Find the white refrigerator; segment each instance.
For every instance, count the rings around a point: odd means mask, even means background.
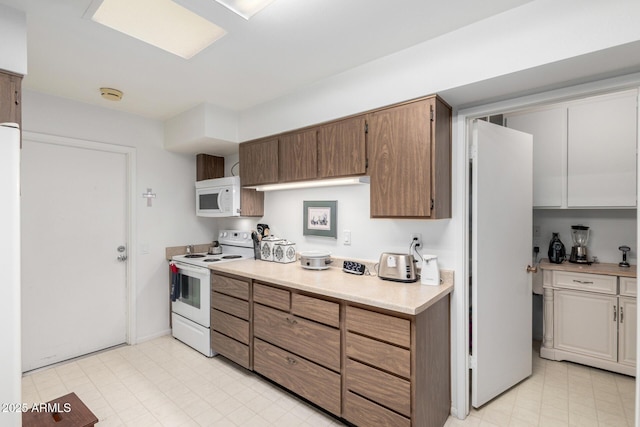
[[[0,285],[2,290],[0,297],[0,324],[2,328],[2,344],[0,348],[0,403],[14,405],[21,403],[21,342],[20,249],[20,131],[17,124],[0,122],[0,269],[3,275]],[[0,425],[21,425],[21,414],[15,406],[6,408],[9,412],[0,413]]]

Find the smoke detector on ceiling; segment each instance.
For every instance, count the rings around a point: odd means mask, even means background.
[[[113,101],[119,101],[122,99],[123,93],[122,91],[115,89],[102,87],[104,88],[100,88],[100,92],[102,97],[108,100]]]

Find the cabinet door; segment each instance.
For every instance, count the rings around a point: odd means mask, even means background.
[[[22,77],[13,73],[0,72],[0,123],[9,122],[21,124],[21,83]]]
[[[566,172],[567,146],[566,142],[567,134],[567,108],[554,108],[552,109],[517,114],[506,117],[506,126],[533,135],[533,207],[561,207],[566,206]]]
[[[241,188],[241,200],[240,204],[241,208],[241,216],[246,217],[262,217],[264,214],[264,192],[259,192],[254,189]]]
[[[558,290],[554,292],[554,348],[612,361],[617,361],[617,297],[586,292]]]
[[[278,157],[279,167],[279,178],[280,182],[286,182],[313,179],[317,177],[317,129],[307,130],[307,131],[285,134],[280,137]]]
[[[568,111],[568,207],[636,207],[636,149],[637,127],[637,91],[631,91],[618,94],[592,98],[582,103],[570,105]]]
[[[320,178],[336,177],[354,175],[362,175],[366,173],[366,145],[365,136],[366,116],[358,116],[352,118],[328,124],[321,127],[318,134],[318,174]]]
[[[386,109],[372,113],[369,117],[369,130],[368,139],[369,145],[370,189],[371,217],[429,217],[431,213],[432,190],[431,125],[430,115],[433,101],[428,99]]]
[[[249,186],[273,183],[278,182],[278,138],[268,138],[262,140],[247,142],[239,145],[240,177],[242,186]]]
[[[619,352],[618,361],[623,364],[632,366],[636,366],[636,349],[637,309],[636,298],[624,297],[619,297]]]

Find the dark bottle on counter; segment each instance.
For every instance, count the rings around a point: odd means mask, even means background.
[[[560,240],[557,232],[552,232],[552,238],[549,244],[548,254],[549,262],[559,264],[565,260],[566,253],[564,244]]]

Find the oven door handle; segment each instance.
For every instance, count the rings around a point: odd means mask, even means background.
[[[174,262],[175,265],[181,270],[198,274],[208,273],[210,269],[203,267],[196,267],[188,266],[184,264],[178,262]]]

